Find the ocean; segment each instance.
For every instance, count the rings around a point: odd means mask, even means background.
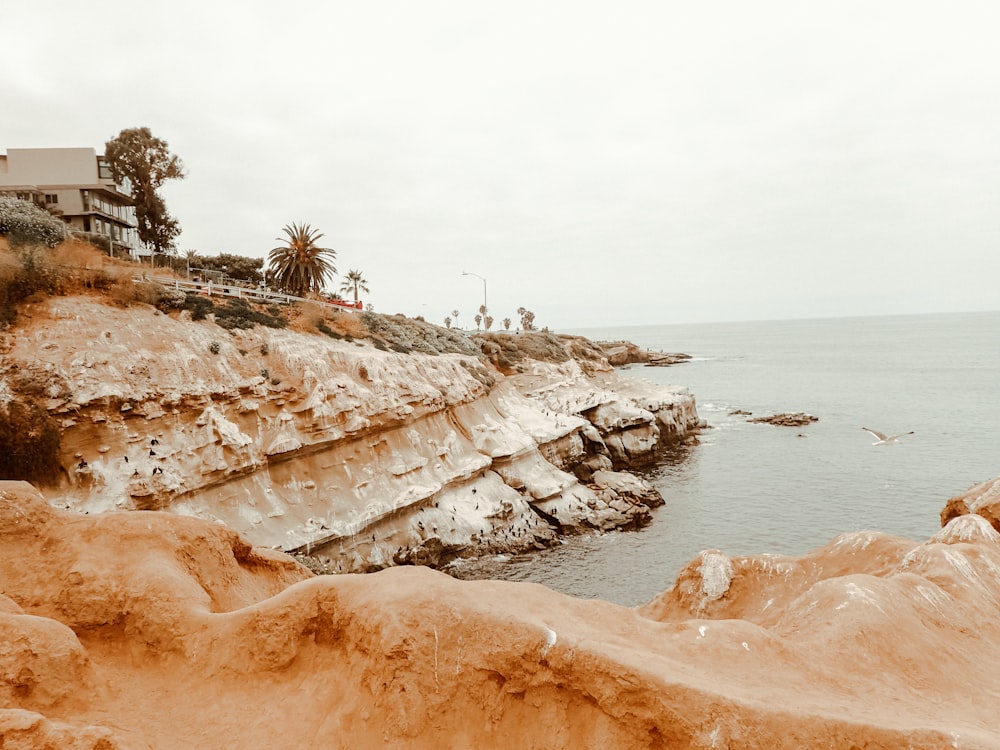
[[[578,537],[549,550],[505,560],[482,561],[476,576],[537,582],[572,596],[603,599],[629,606],[641,604],[672,585],[679,570],[704,549],[719,549],[730,555],[769,553],[799,555],[824,545],[846,531],[875,530],[923,542],[940,528],[939,513],[948,498],[1000,473],[1000,312],[979,313],[630,327],[566,331],[601,340],[629,340],[646,349],[692,354],[691,362],[664,368],[633,365],[624,370],[626,376],[689,387],[697,399],[699,415],[711,425],[700,433],[698,444],[670,449],[648,475],[667,503],[654,511],[652,523],[640,531]],[[737,409],[763,416],[784,412],[808,412],[819,420],[802,428],[750,423]],[[863,426],[889,434],[915,431],[895,445],[877,446]]]

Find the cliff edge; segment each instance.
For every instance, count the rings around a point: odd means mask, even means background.
[[[509,376],[475,352],[482,343],[424,324],[426,337],[452,337],[442,352],[421,339],[422,351],[365,340],[261,326],[223,330],[212,315],[196,321],[188,310],[165,314],[147,303],[118,307],[90,294],[47,298],[23,308],[18,325],[1,334],[0,404],[32,400],[61,435],[53,481],[41,490],[61,507],[90,514],[119,510],[159,510],[221,522],[255,544],[310,555],[319,568],[333,572],[369,571],[404,562],[438,566],[457,556],[529,550],[549,544],[559,536],[589,529],[633,528],[649,521],[649,508],[661,500],[649,485],[622,471],[651,461],[663,441],[684,439],[698,423],[694,399],[688,391],[619,378],[597,350],[547,334],[508,335]],[[382,331],[401,325],[392,318],[369,316]],[[525,358],[536,350],[544,360]]]

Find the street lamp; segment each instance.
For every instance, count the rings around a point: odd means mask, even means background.
[[[474,276],[478,278],[483,282],[484,298],[484,310],[487,309],[486,279],[478,274],[471,272],[467,272],[463,271],[461,275],[469,275]]]

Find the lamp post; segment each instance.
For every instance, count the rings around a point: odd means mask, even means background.
[[[467,272],[463,271],[461,275],[470,275],[474,276],[478,278],[483,282],[484,300],[484,310],[487,309],[487,300],[486,283],[486,279],[478,274],[471,272]]]

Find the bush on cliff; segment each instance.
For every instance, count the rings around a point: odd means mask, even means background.
[[[3,254],[0,258],[0,329],[5,328],[14,322],[17,313],[16,306],[35,294],[41,292],[51,294],[58,289],[58,274],[45,257],[45,251],[35,246]]]
[[[60,295],[88,292],[97,292],[110,297],[121,305],[134,301],[147,301],[140,285],[132,284],[132,266],[109,260],[105,255],[88,243],[76,240],[70,240],[52,248],[36,245],[5,247],[0,242],[0,330],[12,324],[16,317],[16,306],[36,295]]]
[[[24,480],[38,484],[51,484],[58,478],[60,467],[60,453],[61,433],[57,422],[41,407],[32,401],[10,400],[5,403],[0,402],[0,479]]]
[[[289,323],[284,317],[267,312],[259,305],[252,305],[242,299],[227,299],[219,305],[211,298],[192,293],[180,294],[169,288],[161,288],[156,303],[157,308],[164,312],[175,310],[187,310],[191,312],[191,318],[196,321],[205,319],[212,313],[216,324],[227,330],[252,328],[258,324],[273,328],[285,328]]]
[[[63,241],[66,233],[66,224],[31,202],[0,195],[0,235],[5,235],[12,247],[35,245],[53,247]]]

